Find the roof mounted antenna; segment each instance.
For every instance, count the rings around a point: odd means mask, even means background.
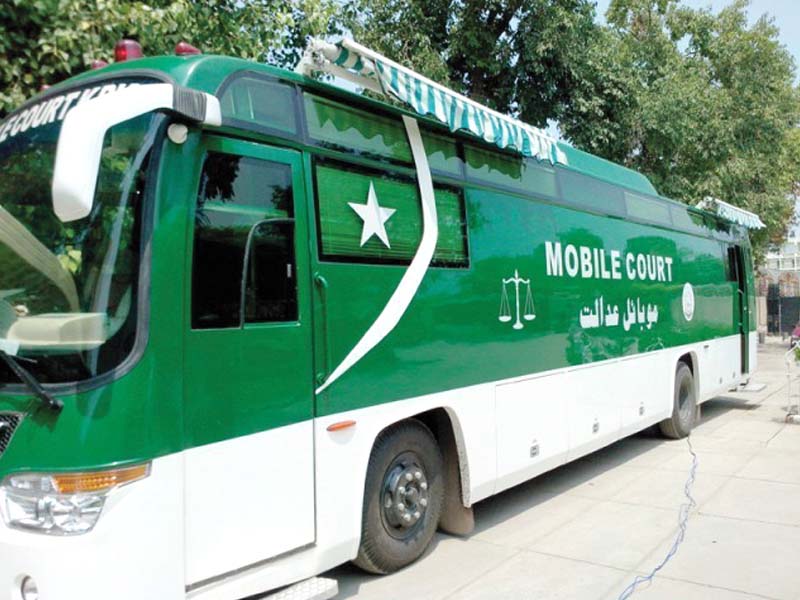
[[[399,64],[349,39],[344,39],[334,44],[312,37],[295,72],[310,76],[313,72],[324,72],[341,78],[371,91],[398,99],[415,110],[420,116],[431,116],[449,127],[451,131],[466,131],[496,146],[555,164],[568,164],[567,156],[559,146],[559,142],[540,129],[486,107]]]

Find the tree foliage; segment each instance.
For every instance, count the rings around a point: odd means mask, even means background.
[[[165,0],[132,1],[122,0],[9,0],[0,4],[0,117],[32,95],[43,85],[55,83],[87,69],[94,59],[112,60],[115,42],[126,37],[138,39],[148,55],[170,54],[178,41],[185,40],[207,52],[290,65],[296,62],[307,35],[335,33],[335,5],[328,0]]]
[[[570,100],[576,71],[595,29],[593,2],[589,0],[347,0],[348,26],[358,40],[397,61],[411,66],[420,72],[502,112],[512,113],[533,124],[544,126],[548,118],[556,116]]]
[[[800,180],[800,136],[796,133],[800,108],[794,83],[795,67],[789,52],[777,42],[777,27],[766,15],[748,27],[745,0],[737,0],[717,14],[680,5],[676,0],[613,0],[607,13],[608,25],[583,66],[586,70],[575,88],[573,101],[560,117],[561,129],[577,145],[646,173],[662,194],[692,203],[706,196],[714,196],[760,214],[768,229],[754,236],[757,249],[782,240],[793,213],[795,183]]]

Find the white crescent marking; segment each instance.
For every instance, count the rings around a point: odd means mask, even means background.
[[[378,317],[344,359],[334,370],[322,386],[316,389],[316,394],[321,393],[385,338],[397,325],[413,299],[432,260],[438,239],[438,223],[432,179],[422,140],[416,119],[404,115],[403,119],[415,163],[420,194],[423,218],[423,235],[415,256],[389,300]]]

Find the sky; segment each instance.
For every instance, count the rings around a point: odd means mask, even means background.
[[[779,40],[789,50],[794,57],[796,65],[800,65],[800,38],[797,34],[800,29],[800,2],[796,0],[751,0],[748,12],[750,23],[754,22],[765,13],[774,18],[775,23],[780,30]],[[711,8],[715,13],[730,4],[731,0],[682,0],[682,4],[695,8]],[[602,18],[608,7],[610,0],[597,0],[597,13]]]

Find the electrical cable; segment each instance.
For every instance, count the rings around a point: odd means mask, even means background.
[[[698,464],[698,458],[692,446],[690,436],[687,436],[686,439],[692,459],[692,464],[689,471],[689,476],[684,487],[684,494],[688,501],[680,506],[679,513],[678,526],[679,530],[670,549],[660,563],[655,567],[645,576],[637,575],[628,587],[619,595],[618,600],[627,600],[636,590],[639,585],[651,582],[655,576],[674,556],[677,552],[679,546],[683,541],[687,530],[688,520],[691,510],[698,505],[691,493],[691,489],[694,483]]]

